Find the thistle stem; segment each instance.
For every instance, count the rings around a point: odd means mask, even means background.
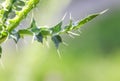
[[[27,15],[39,2],[39,0],[30,0],[28,1],[27,1],[25,6],[24,6],[22,10],[17,13],[16,17],[10,20],[9,19],[9,23],[10,23],[7,27],[8,32],[10,32],[18,26],[19,24]]]

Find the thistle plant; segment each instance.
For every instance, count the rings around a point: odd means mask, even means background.
[[[57,49],[58,49],[59,45],[59,44],[63,42],[62,39],[61,34],[67,34],[78,35],[72,32],[78,30],[82,27],[82,26],[96,17],[104,13],[106,10],[102,12],[90,15],[83,19],[75,22],[74,23],[71,17],[70,18],[69,23],[67,25],[63,26],[63,19],[55,25],[51,27],[47,27],[47,28],[43,26],[38,26],[36,23],[35,19],[33,18],[32,17],[32,22],[30,23],[30,27],[29,27],[25,29],[16,30],[16,29],[23,19],[25,19],[30,11],[33,10],[40,1],[41,0],[5,0],[4,2],[0,4],[0,44],[1,44],[9,39],[13,39],[15,42],[16,43],[18,42],[20,38],[24,38],[26,36],[32,36],[34,39],[35,40],[41,43],[43,43],[43,40],[46,39],[46,41],[49,36],[54,43]],[[0,53],[2,53],[2,49],[0,45]]]

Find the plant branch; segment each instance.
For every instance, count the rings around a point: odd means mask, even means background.
[[[38,2],[39,4],[39,0],[30,0],[28,1],[27,1],[25,5],[21,11],[18,11],[15,18],[10,20],[9,21],[10,24],[7,26],[7,30],[10,32],[18,26],[21,21],[22,20],[26,17],[29,12],[37,5]]]

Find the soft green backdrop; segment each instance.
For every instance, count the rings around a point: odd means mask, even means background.
[[[98,17],[92,21],[81,28],[81,32],[82,32],[79,37],[75,37],[75,39],[70,38],[68,35],[62,35],[63,39],[69,46],[60,45],[61,58],[60,59],[58,55],[54,45],[51,41],[49,41],[50,45],[50,47],[48,47],[37,42],[35,42],[31,44],[31,38],[29,38],[29,37],[24,40],[20,40],[18,44],[18,48],[14,48],[17,46],[14,43],[7,45],[6,44],[13,42],[10,40],[4,44],[3,45],[4,53],[3,51],[2,60],[1,58],[2,62],[0,69],[0,81],[120,81],[120,29],[120,22],[119,24],[120,16],[120,12],[118,8],[113,7],[106,13]],[[57,21],[59,21],[59,16],[57,16],[60,11],[64,8],[65,8],[69,1],[66,1],[66,3],[61,0],[61,3],[57,4],[56,5],[57,1],[53,0],[55,4],[54,3],[53,5],[51,0],[50,3],[45,1],[46,2],[40,3],[43,4],[40,10],[43,16],[42,17],[43,19],[38,18],[38,23],[40,22],[42,25],[47,24],[51,25]],[[60,7],[60,8],[59,9],[54,7],[54,5]],[[44,8],[45,3],[47,6],[49,3],[49,6]],[[50,21],[49,18],[53,20],[52,21],[51,23],[47,22]],[[64,4],[66,6],[60,6],[60,4]],[[36,16],[38,16],[39,18],[38,11]],[[47,11],[49,12],[51,13],[47,13]],[[47,8],[52,7],[49,9]],[[54,18],[57,17],[57,19]]]

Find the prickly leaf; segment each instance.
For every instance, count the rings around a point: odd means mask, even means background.
[[[58,35],[56,35],[52,37],[52,41],[53,41],[57,49],[58,49],[60,43],[62,43],[62,38]]]

